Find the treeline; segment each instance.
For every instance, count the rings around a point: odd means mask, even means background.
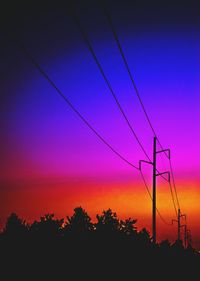
[[[46,277],[55,273],[62,276],[66,271],[74,276],[82,275],[85,278],[89,278],[92,270],[100,276],[106,274],[116,278],[122,275],[129,279],[135,273],[142,275],[146,273],[146,268],[151,268],[155,263],[161,269],[170,272],[178,272],[184,268],[186,274],[193,274],[200,264],[199,253],[190,245],[185,249],[181,241],[176,241],[172,244],[167,240],[155,245],[152,241],[149,233],[145,228],[138,231],[136,225],[137,219],[130,219],[121,220],[117,217],[116,213],[109,209],[96,216],[97,220],[94,224],[90,217],[84,209],[80,207],[74,209],[73,215],[65,219],[56,219],[53,214],[48,214],[40,218],[40,220],[29,224],[14,213],[9,216],[4,229],[0,236],[0,251],[4,266],[16,267],[20,277],[27,271],[37,275],[42,272]]]

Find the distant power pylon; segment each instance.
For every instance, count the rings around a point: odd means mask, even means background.
[[[153,176],[152,195],[152,239],[153,243],[156,243],[156,209],[157,211],[156,204],[156,177],[165,174],[169,175],[168,176],[168,181],[170,181],[170,172],[168,171],[157,173],[157,154],[159,153],[168,152],[168,157],[170,160],[170,151],[169,149],[165,149],[157,151],[157,139],[158,138],[154,137],[153,142],[153,162],[142,160],[139,161],[139,168],[141,171],[142,167],[142,163],[144,163],[151,164],[153,167]]]
[[[186,224],[182,225],[181,224],[181,219],[183,216],[186,220],[186,216],[185,214],[181,214],[180,207],[178,210],[178,215],[177,220],[172,220],[172,225],[175,221],[177,224],[177,240],[180,241],[181,239],[181,228],[183,227],[185,228],[184,237],[184,243],[186,246],[186,238],[187,228]]]
[[[184,227],[184,246],[186,249],[189,245],[192,246],[191,232],[188,228],[186,224],[185,224],[180,227]]]

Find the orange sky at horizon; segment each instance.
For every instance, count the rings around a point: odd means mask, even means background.
[[[1,216],[0,221],[1,229],[5,224],[6,219],[11,212],[15,212],[28,222],[38,219],[43,215],[47,213],[54,213],[57,218],[66,218],[67,215],[72,215],[74,207],[82,206],[88,213],[95,222],[95,215],[100,213],[104,210],[110,208],[117,213],[119,218],[126,218],[131,217],[137,220],[137,224],[138,229],[145,227],[151,232],[151,211],[152,207],[150,198],[144,186],[140,184],[131,182],[119,183],[106,183],[90,181],[72,181],[67,183],[63,182],[33,184],[27,183],[19,184],[17,188],[15,183],[15,188],[3,189],[1,192],[2,203],[0,209]],[[194,247],[200,249],[200,228],[197,224],[200,213],[200,194],[199,189],[200,183],[196,182],[180,182],[177,185],[182,187],[178,189],[179,199],[182,209],[187,215],[187,223],[192,232],[193,243]],[[159,184],[157,191],[157,206],[162,215],[167,222],[171,224],[171,219],[175,219],[175,212],[173,208],[169,187]],[[169,226],[164,224],[157,214],[157,236],[159,241],[167,238],[172,242],[176,238],[177,230],[177,225]]]

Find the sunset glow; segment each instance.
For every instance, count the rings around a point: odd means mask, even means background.
[[[1,133],[0,210],[0,227],[3,228],[7,217],[12,211],[30,222],[47,213],[54,213],[58,218],[71,214],[76,206],[82,206],[95,221],[95,215],[110,207],[121,218],[131,217],[137,220],[138,229],[145,227],[151,232],[151,201],[138,171],[130,167],[115,155],[102,143],[67,105],[27,58],[19,51],[13,42],[4,47],[2,62],[5,67],[4,82],[2,86],[1,119],[3,129]],[[199,148],[200,138],[199,122],[200,118],[200,59],[199,50],[200,46],[199,33],[193,29],[181,27],[173,28],[147,28],[137,27],[134,33],[125,22],[119,29],[120,38],[143,100],[152,122],[164,148],[170,148],[177,189],[182,211],[187,214],[188,225],[191,230],[194,246],[200,249],[200,228],[199,224],[200,208],[200,152]],[[127,126],[98,69],[73,22],[68,18],[65,23],[58,25],[59,33],[53,27],[53,23],[34,33],[31,38],[28,32],[23,40],[24,44],[40,63],[47,73],[66,96],[101,135],[132,163],[137,166],[140,159],[147,160]],[[101,19],[105,31],[102,35],[86,24],[93,46],[112,85],[138,136],[151,158],[152,156],[153,136],[131,84],[108,26],[101,14],[97,17],[96,26]],[[170,223],[175,216],[168,183],[159,178],[157,190],[157,205],[165,220]],[[172,241],[177,237],[177,225],[169,226],[164,225],[158,215],[158,240],[168,238]],[[158,166],[160,171],[169,171],[169,162],[164,155],[158,155]],[[151,192],[152,178],[151,167],[144,166],[144,172]],[[45,33],[52,27],[52,33]]]

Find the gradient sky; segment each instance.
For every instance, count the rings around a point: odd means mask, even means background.
[[[133,217],[138,219],[138,227],[145,227],[151,230],[151,201],[137,171],[130,167],[110,151],[90,130],[67,105],[21,51],[16,41],[22,43],[32,54],[67,97],[101,135],[131,162],[137,166],[139,160],[145,157],[120,113],[70,14],[67,3],[59,6],[37,7],[29,5],[13,9],[12,14],[8,7],[3,20],[1,55],[1,136],[0,147],[1,151],[0,164],[0,226],[4,225],[6,218],[13,210],[30,222],[46,212],[53,212],[59,217],[72,213],[74,207],[82,205],[92,217],[109,207],[116,211],[120,217]],[[192,232],[194,245],[200,249],[200,228],[198,224],[200,212],[200,159],[199,143],[200,139],[199,123],[200,87],[200,52],[199,25],[195,7],[188,7],[185,2],[176,2],[172,5],[167,4],[159,6],[157,2],[149,7],[145,1],[134,5],[129,1],[107,1],[113,20],[141,96],[157,133],[164,147],[170,148],[176,181],[182,212],[187,214],[188,224]],[[76,0],[76,8],[102,66],[138,136],[148,153],[152,155],[153,136],[138,101],[101,8],[93,1],[82,3]],[[169,223],[174,216],[169,187],[164,181],[158,178],[158,208]],[[176,227],[165,226],[158,218],[158,239],[170,238],[175,239]],[[159,157],[158,162],[159,170],[164,171],[170,169],[166,157]],[[151,185],[151,169],[147,167],[143,169],[149,185]]]

